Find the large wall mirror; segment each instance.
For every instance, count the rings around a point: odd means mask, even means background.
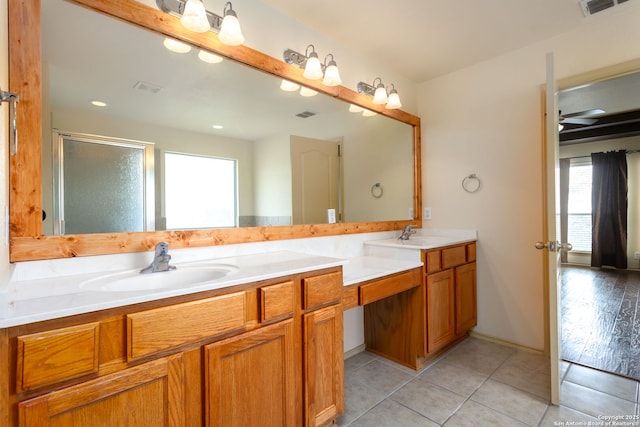
[[[215,33],[195,34],[182,29],[174,17],[134,1],[119,2],[117,7],[108,1],[29,0],[18,6],[10,4],[10,16],[22,25],[10,27],[11,90],[20,93],[18,154],[11,159],[11,260],[17,261],[150,250],[157,241],[168,240],[174,248],[398,229],[420,221],[420,119],[399,110],[384,110],[371,104],[368,98],[343,87],[327,87],[303,79],[299,69],[242,46],[233,48],[220,44]],[[143,195],[141,227],[123,225],[121,207],[105,213],[112,203],[101,203],[99,180],[121,183],[108,175],[96,179],[100,164],[109,162],[111,172],[130,167],[128,157],[113,154],[132,143],[154,148],[140,168],[141,179],[129,179],[133,193]],[[308,97],[279,88],[283,79],[301,83],[321,93]],[[65,201],[65,188],[73,188],[88,200],[80,214],[71,211],[78,204]],[[188,42],[192,48],[186,53],[171,52],[163,45],[167,35]],[[353,103],[380,113],[369,117],[348,111]],[[83,211],[94,205],[105,219],[93,224],[86,217],[100,217]],[[22,69],[39,78],[42,88],[36,86],[37,79],[13,79]],[[200,52],[219,54],[221,62],[204,61]],[[73,141],[73,151],[64,156],[62,141]],[[76,218],[83,220],[81,226],[71,222]],[[104,102],[107,106],[95,106],[92,101]],[[65,179],[75,185],[65,187]]]

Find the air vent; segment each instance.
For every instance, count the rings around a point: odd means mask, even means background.
[[[585,16],[589,16],[602,11],[616,6],[629,0],[580,0],[580,4],[582,9]]]
[[[151,83],[140,81],[139,81],[135,83],[133,87],[140,90],[150,92],[156,94],[162,90],[162,87]]]
[[[308,118],[313,116],[317,114],[309,111],[304,111],[295,115],[302,118]]]

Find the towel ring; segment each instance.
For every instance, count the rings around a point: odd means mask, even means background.
[[[375,183],[371,188],[371,195],[375,198],[381,198],[383,195],[383,189],[380,183]]]
[[[475,174],[471,174],[467,176],[462,180],[462,187],[466,192],[470,193],[474,193],[479,190],[481,186],[481,182],[479,178]]]

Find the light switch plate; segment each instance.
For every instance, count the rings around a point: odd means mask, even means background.
[[[423,215],[425,220],[431,220],[432,218],[432,211],[430,207],[426,207],[428,208],[424,208],[424,215]]]

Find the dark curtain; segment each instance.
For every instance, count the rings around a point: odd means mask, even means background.
[[[603,153],[592,153],[592,242],[591,265],[597,267],[610,266],[622,269],[627,269],[627,164],[625,151]]]

